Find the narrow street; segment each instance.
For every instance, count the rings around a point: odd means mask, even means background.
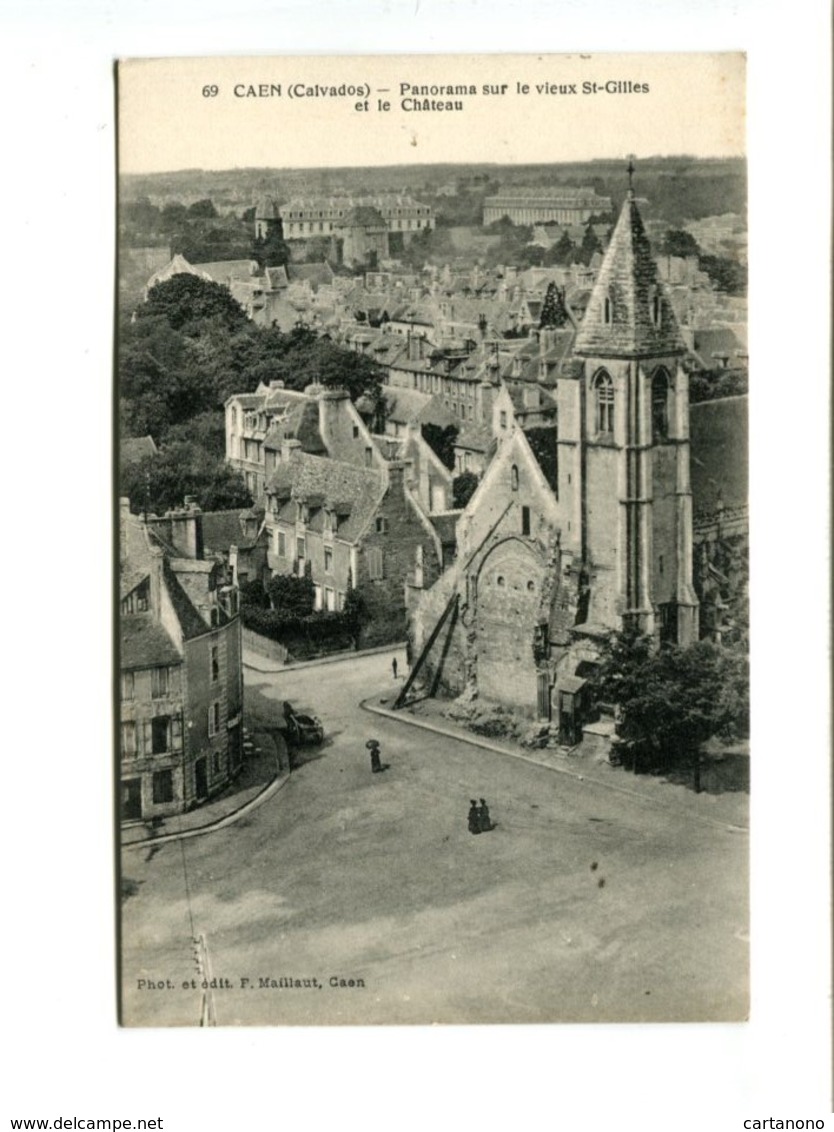
[[[123,905],[124,1021],[132,1025],[197,1024],[201,1002],[191,947],[192,936],[204,933],[208,943],[218,1024],[431,1023],[741,1019],[747,1004],[747,839],[600,786],[367,713],[358,702],[383,688],[395,694],[390,652],[270,675],[247,671],[247,695],[260,719],[287,698],[299,710],[320,715],[327,738],[322,748],[302,752],[290,781],[279,794],[230,828],[183,842],[124,851],[123,876],[131,893]],[[469,799],[487,798],[496,829],[475,837],[466,830]],[[377,737],[388,772],[372,776],[365,741]]]

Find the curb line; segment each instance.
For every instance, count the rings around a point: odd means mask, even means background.
[[[341,662],[351,659],[359,659],[369,656],[377,655],[395,650],[404,650],[406,646],[405,642],[396,642],[391,644],[376,647],[364,650],[343,652],[309,660],[280,665],[276,662],[277,667],[265,668],[243,660],[243,667],[265,674],[279,674],[322,665]],[[269,663],[269,658],[264,657],[250,650],[246,650],[250,655]]]
[[[609,783],[582,775],[575,771],[548,763],[534,757],[491,742],[476,735],[461,734],[446,727],[414,718],[371,703],[370,698],[360,701],[359,705],[363,710],[484,749],[494,753],[517,759],[547,770],[570,777],[576,781],[587,782],[626,796],[637,799],[649,805],[687,817],[721,830],[749,835],[749,828],[689,811],[676,805],[669,806],[662,801],[614,783]]]
[[[214,822],[193,829],[169,833],[139,841],[121,844],[121,849],[134,849],[169,843],[173,841],[184,840],[199,836],[226,828],[270,799],[289,782],[291,775],[289,771],[282,777],[277,777],[270,782],[256,796],[239,808]]]

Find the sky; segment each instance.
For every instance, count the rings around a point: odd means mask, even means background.
[[[119,149],[122,174],[241,167],[298,168],[366,167],[452,162],[541,163],[682,153],[715,158],[745,154],[744,55],[726,52],[713,54],[569,55],[211,58],[127,60],[119,66]],[[425,101],[462,103],[462,110],[420,110]]]

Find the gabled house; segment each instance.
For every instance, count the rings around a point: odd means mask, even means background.
[[[189,500],[182,510],[143,520],[129,512],[129,500],[120,501],[120,606],[119,629],[121,820],[150,820],[190,809],[227,787],[242,764],[242,714],[243,692],[237,587],[224,581],[220,565],[204,557],[202,514]]]
[[[342,611],[348,592],[355,590],[365,607],[364,645],[402,640],[405,634],[405,585],[421,588],[432,583],[438,575],[442,556],[440,539],[418,497],[418,483],[411,463],[380,453],[375,464],[367,466],[303,452],[297,441],[285,442],[278,466],[267,481],[265,526],[269,539],[268,564],[272,574],[310,576],[314,585],[316,609]]]

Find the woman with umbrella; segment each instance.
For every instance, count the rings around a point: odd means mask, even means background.
[[[369,739],[366,743],[366,748],[370,751],[371,763],[371,768],[373,773],[381,772],[385,768],[381,762],[380,755],[380,745],[377,739]]]

